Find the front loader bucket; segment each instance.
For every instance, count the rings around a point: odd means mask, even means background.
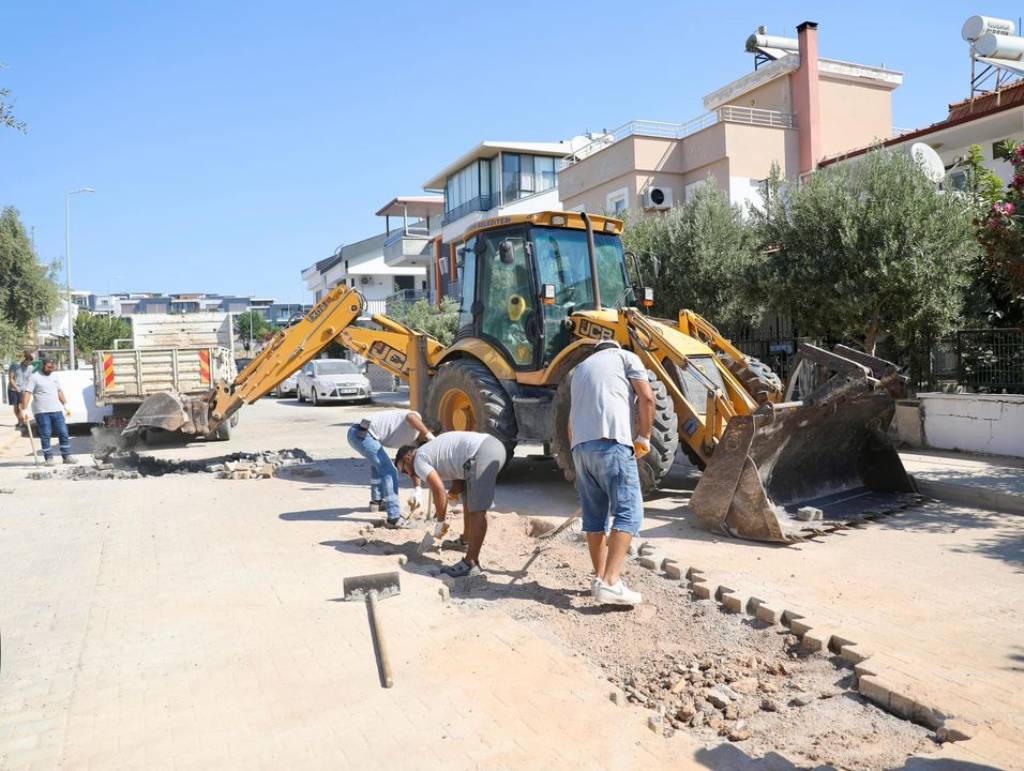
[[[156,428],[171,432],[179,432],[187,434],[206,434],[207,430],[209,402],[201,397],[184,396],[170,391],[153,394],[143,401],[122,432],[123,435],[129,435],[147,428]]]
[[[691,507],[706,527],[746,539],[782,542],[795,541],[847,523],[906,506],[914,487],[886,433],[895,411],[894,398],[883,388],[873,388],[870,379],[838,378],[815,400],[764,406],[753,414],[731,418],[692,496]],[[798,511],[806,506],[821,512],[809,511]]]

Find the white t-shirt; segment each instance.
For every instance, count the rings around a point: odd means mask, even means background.
[[[14,385],[18,391],[26,391],[28,381],[35,372],[31,363],[27,368],[22,368],[21,363],[12,365],[11,372],[13,373]]]
[[[409,415],[421,416],[416,411],[398,409],[374,413],[363,422],[384,447],[397,448],[413,443],[418,435],[418,431],[406,420]]]
[[[64,408],[58,397],[58,393],[61,389],[60,383],[56,374],[45,375],[41,372],[35,372],[28,380],[25,391],[32,394],[32,399],[31,403],[33,414],[38,415],[44,413],[63,412]]]
[[[647,380],[647,372],[638,356],[632,352],[611,348],[594,353],[575,368],[572,375],[570,421],[573,447],[585,442],[598,439],[609,439],[631,448],[633,441],[632,409],[635,393],[630,380]]]
[[[431,471],[436,471],[443,481],[461,480],[465,478],[465,463],[475,456],[481,445],[489,435],[482,433],[466,431],[450,431],[442,434],[423,445],[417,450],[414,462],[414,470],[417,477],[425,483]]]

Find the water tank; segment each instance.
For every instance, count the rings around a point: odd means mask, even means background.
[[[996,34],[988,32],[975,41],[974,48],[979,56],[1011,60],[1020,60],[1024,55],[1024,38],[1015,36]]]
[[[749,36],[746,42],[745,50],[749,53],[756,53],[758,48],[772,48],[795,52],[799,50],[799,45],[796,39],[758,33]]]
[[[973,15],[965,22],[962,28],[962,36],[964,40],[972,42],[977,40],[987,33],[1007,35],[1013,35],[1016,31],[1016,27],[1013,21],[978,15]]]

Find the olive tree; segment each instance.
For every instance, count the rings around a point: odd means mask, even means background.
[[[721,327],[734,328],[755,322],[763,311],[748,291],[751,272],[760,259],[756,231],[741,208],[733,204],[710,176],[688,201],[664,213],[655,212],[629,217],[623,236],[625,249],[636,253],[649,272],[655,261],[661,265],[655,288],[655,313],[673,319],[681,308],[691,308]]]
[[[972,223],[973,209],[960,197],[939,191],[908,154],[880,149],[854,160],[820,170],[798,185],[769,184],[769,199],[758,216],[763,241],[771,246],[760,272],[759,291],[768,305],[789,315],[804,334],[857,340],[866,352],[873,353],[880,338],[889,335],[901,346],[920,336],[933,338],[950,330],[961,314],[964,291],[970,280],[971,263],[977,252]]]
[[[52,312],[56,308],[58,301],[57,287],[51,279],[47,268],[39,262],[16,209],[7,206],[0,214],[0,316],[26,334],[30,324]]]

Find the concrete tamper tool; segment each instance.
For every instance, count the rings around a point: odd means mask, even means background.
[[[381,683],[384,688],[391,688],[393,684],[393,675],[387,647],[377,613],[378,601],[400,593],[400,577],[397,571],[344,578],[343,597],[345,601],[365,601],[370,624]]]

